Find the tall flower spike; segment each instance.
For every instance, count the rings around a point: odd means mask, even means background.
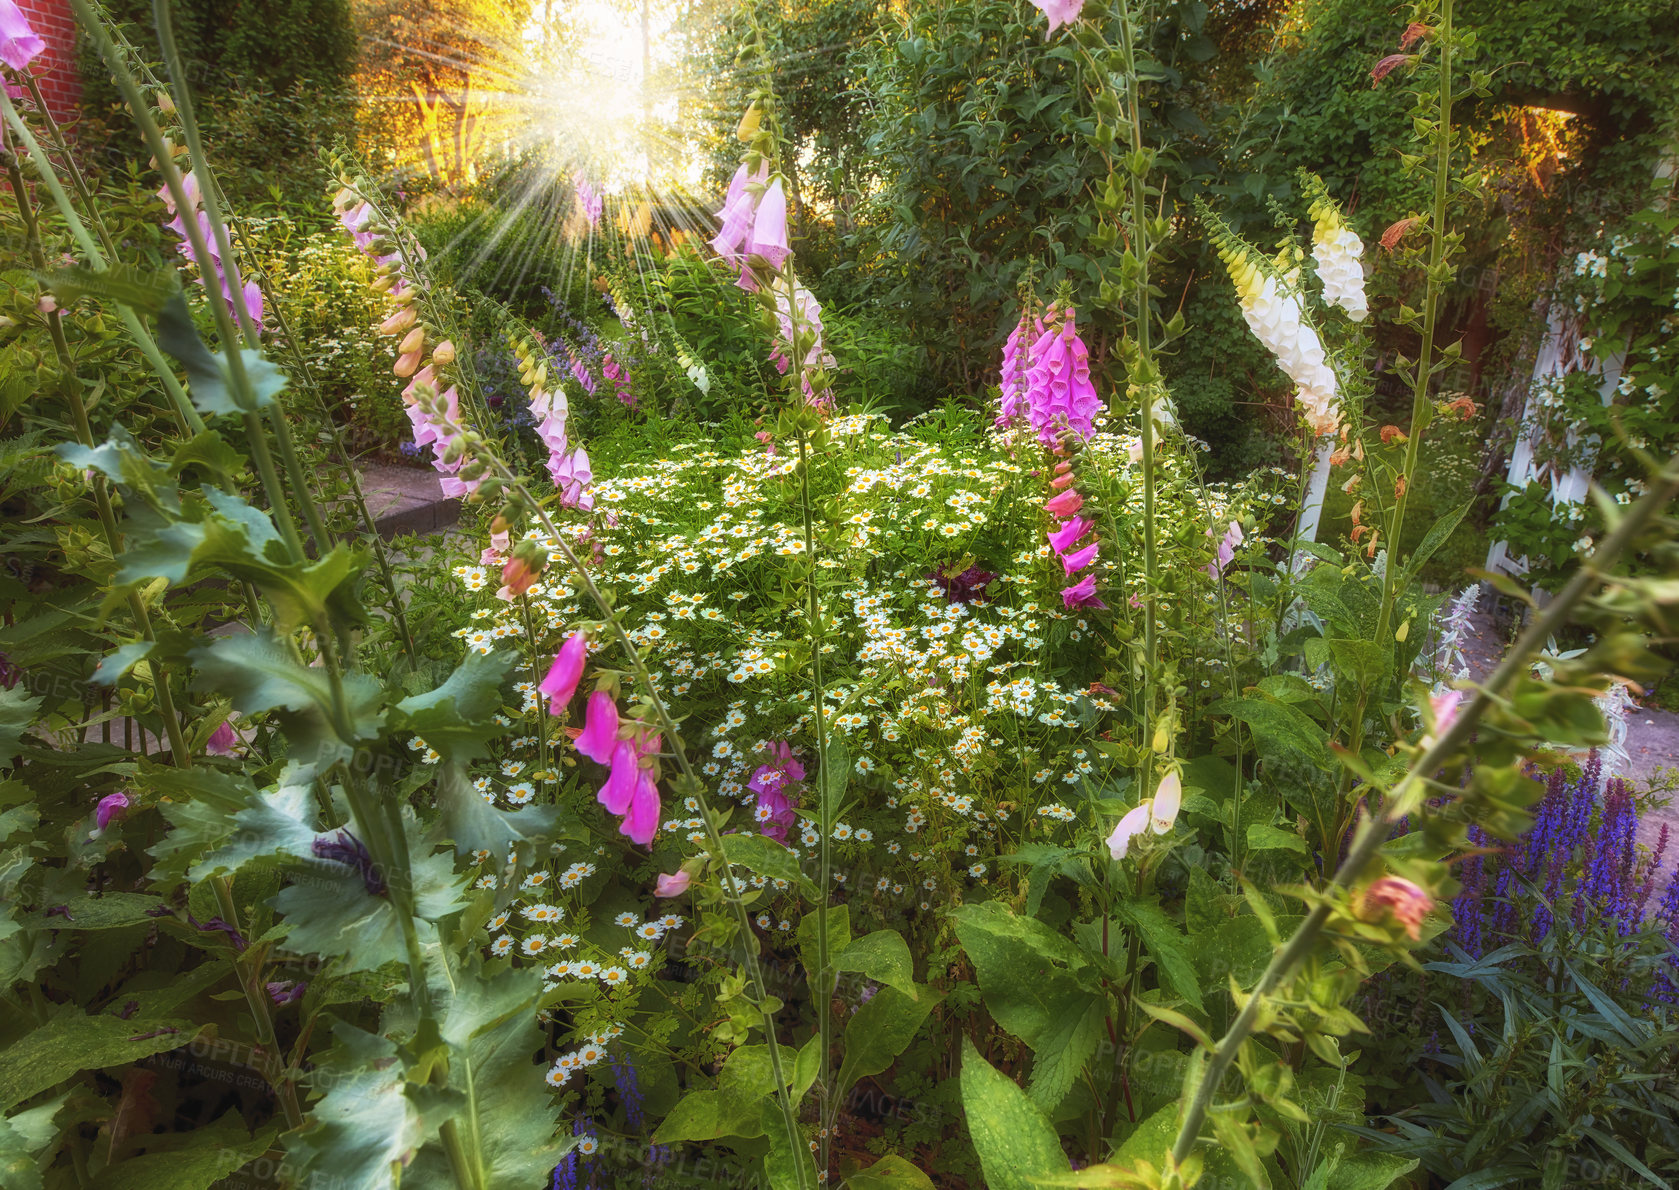
[[[1361,258],[1364,248],[1362,241],[1344,221],[1339,207],[1330,196],[1323,182],[1315,175],[1303,172],[1306,192],[1312,199],[1309,212],[1314,221],[1313,256],[1326,300],[1342,308],[1355,321],[1363,321],[1368,312]]]
[[[1029,422],[1046,448],[1052,448],[1058,435],[1069,428],[1087,441],[1094,433],[1092,418],[1102,405],[1090,378],[1087,348],[1076,332],[1074,311],[1068,308],[1046,319],[1046,329],[1031,347],[1033,363],[1027,374],[1026,398]]]
[[[581,678],[587,654],[587,642],[584,633],[580,631],[572,634],[560,648],[538,689],[550,698],[550,712],[556,715],[561,714],[574,693]]]

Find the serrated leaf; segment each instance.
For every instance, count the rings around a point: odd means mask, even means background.
[[[98,930],[120,928],[146,922],[151,919],[151,912],[165,903],[158,896],[114,891],[97,896],[89,894],[50,907],[59,911],[49,916],[44,906],[18,920],[24,928],[36,930],[49,929]]]
[[[113,264],[103,271],[96,271],[87,266],[75,265],[38,275],[39,280],[55,294],[61,306],[70,306],[86,296],[126,305],[148,315],[156,315],[173,294],[179,293],[178,277],[173,270],[145,270],[122,264]]]
[[[516,851],[520,864],[528,866],[534,863],[536,847],[555,838],[570,812],[559,804],[528,805],[516,810],[503,809],[487,801],[472,785],[462,765],[445,763],[438,770],[435,790],[441,825],[459,855],[484,850],[501,859]]]
[[[1199,985],[1190,956],[1191,948],[1189,940],[1158,904],[1151,902],[1121,899],[1116,906],[1117,915],[1137,929],[1142,938],[1145,950],[1155,962],[1165,986],[1184,1001],[1197,1013],[1204,1013]]]
[[[70,1093],[66,1092],[53,1100],[28,1110],[0,1120],[0,1184],[11,1190],[43,1190],[41,1167],[60,1132],[54,1125],[54,1118],[64,1105]]]
[[[1246,833],[1246,842],[1249,849],[1254,851],[1273,850],[1289,850],[1304,855],[1307,851],[1307,842],[1295,832],[1283,830],[1275,826],[1255,823],[1249,826]]]
[[[233,815],[231,836],[228,842],[205,855],[190,871],[189,877],[195,884],[213,875],[236,872],[246,864],[256,859],[283,856],[306,860],[313,859],[312,847],[318,835],[314,825],[317,820],[312,791],[314,773],[311,768],[290,767],[277,785],[253,796],[246,806]]]
[[[1295,706],[1254,696],[1220,699],[1209,708],[1213,713],[1227,715],[1246,724],[1263,750],[1291,752],[1314,767],[1329,768],[1328,734],[1322,726],[1308,717]]]
[[[504,731],[492,719],[502,706],[501,689],[516,659],[511,652],[497,650],[485,655],[472,650],[444,683],[430,691],[405,698],[396,704],[392,722],[393,730],[411,730],[420,736],[446,760],[463,764],[489,756],[487,742]]]
[[[236,710],[246,717],[272,710],[286,729],[293,758],[323,768],[351,757],[357,744],[377,737],[382,717],[378,707],[381,690],[377,681],[366,674],[345,674],[342,679],[350,739],[337,735],[331,679],[324,669],[299,665],[269,628],[252,635],[220,637],[191,651],[190,657],[199,670],[192,688],[228,696]]]
[[[73,1006],[65,1006],[47,1022],[8,1044],[0,1054],[0,1110],[6,1110],[84,1070],[97,1070],[118,1066],[185,1045],[196,1035],[199,1025],[184,1019],[135,1017],[126,1021],[112,1015],[88,1016]]]
[[[43,696],[31,696],[21,686],[10,689],[0,688],[0,765],[9,767],[20,752],[19,745],[23,735],[32,725],[43,701]]]
[[[183,1144],[164,1152],[151,1151],[104,1168],[99,1177],[100,1190],[205,1190],[267,1151],[278,1131],[273,1125],[250,1135],[238,1110],[230,1110],[209,1126],[181,1134]]]
[[[925,1173],[902,1157],[893,1154],[885,1157],[866,1169],[853,1174],[846,1181],[847,1190],[934,1190],[934,1184]]]
[[[1014,1082],[993,1068],[976,1049],[971,1040],[964,1035],[960,1079],[964,1116],[989,1190],[1032,1190],[1034,1178],[1071,1172],[1055,1130],[1046,1117]]]
[[[95,684],[112,685],[123,677],[140,661],[148,657],[156,647],[156,642],[142,640],[123,644],[102,658],[89,680]]]

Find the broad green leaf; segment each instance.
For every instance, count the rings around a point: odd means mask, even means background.
[[[830,961],[850,944],[851,938],[848,905],[841,904],[822,908],[813,908],[804,913],[797,928],[796,935],[807,977],[814,987],[818,966],[818,913],[824,913],[827,920]]]
[[[1419,1163],[1417,1159],[1408,1159],[1392,1154],[1376,1152],[1361,1152],[1342,1160],[1333,1171],[1332,1184],[1335,1190],[1384,1190],[1395,1181],[1416,1169]]]
[[[850,1176],[845,1183],[847,1190],[934,1190],[934,1184],[925,1173],[905,1159],[894,1154],[884,1157],[873,1165]]]
[[[442,827],[460,855],[482,850],[500,858],[517,851],[521,865],[529,866],[534,862],[536,848],[551,841],[559,832],[559,824],[570,816],[570,810],[558,804],[533,804],[514,810],[503,809],[489,802],[473,788],[464,767],[458,763],[445,763],[438,768],[434,788],[436,805],[440,808]]]
[[[135,777],[136,783],[157,797],[157,808],[172,827],[149,851],[156,862],[151,873],[154,883],[161,886],[166,879],[184,880],[190,867],[205,851],[227,839],[235,828],[235,816],[253,800],[257,791],[246,776],[197,764],[186,770],[142,760]]]
[[[33,723],[43,700],[41,696],[30,697],[26,690],[20,686],[9,689],[0,689],[0,765],[9,766],[19,753],[19,745],[23,735]]]
[[[313,1178],[368,1190],[397,1190],[402,1169],[437,1128],[460,1108],[459,1099],[434,1094],[412,1095],[395,1043],[340,1021],[331,1030],[337,1043],[309,1080],[327,1093],[311,1106],[308,1127],[285,1138],[290,1158],[296,1165],[298,1180],[305,1185]]]
[[[1201,865],[1190,865],[1185,905],[1185,922],[1187,931],[1192,938],[1198,938],[1205,932],[1215,928],[1230,919],[1227,896]]]
[[[1373,689],[1385,680],[1393,664],[1392,649],[1385,644],[1365,639],[1333,637],[1307,639],[1303,648],[1307,662],[1315,668],[1329,662],[1336,673],[1337,680],[1358,689]]]
[[[1106,1005],[1104,998],[1086,995],[1068,1005],[1069,1011],[1052,1020],[1033,1046],[1034,1060],[1027,1088],[1031,1101],[1047,1113],[1053,1112],[1067,1095],[1086,1065],[1095,1054],[1103,1034]]]
[[[407,697],[395,705],[391,726],[393,730],[409,730],[419,735],[447,761],[466,763],[488,756],[487,742],[504,731],[492,718],[501,708],[501,689],[515,661],[513,653],[499,650],[486,655],[471,651],[445,682],[427,693]]]
[[[50,1155],[54,1140],[61,1134],[52,1122],[70,1095],[66,1092],[49,1102],[0,1120],[0,1184],[10,1190],[42,1190],[43,1181],[40,1167]]]
[[[179,362],[187,373],[190,396],[196,408],[205,416],[255,412],[273,403],[273,397],[286,385],[283,375],[257,351],[240,348],[240,355],[252,391],[243,401],[228,374],[224,357],[212,354],[200,338],[183,293],[178,290],[163,303],[158,315],[157,344]]]
[[[571,1136],[558,1137],[558,1103],[531,1057],[542,1048],[545,1032],[533,1012],[542,992],[542,979],[535,969],[504,969],[491,976],[475,954],[452,979],[454,991],[440,999],[441,1038],[449,1048],[450,1082],[466,1099],[458,1124],[470,1160],[483,1171],[486,1190],[525,1190],[545,1184],[558,1161],[577,1141]],[[428,1144],[402,1181],[419,1185],[453,1185],[453,1177],[441,1145]]]
[[[289,765],[279,784],[253,796],[248,804],[233,816],[233,832],[228,842],[205,855],[190,871],[189,877],[194,884],[216,874],[233,873],[255,859],[282,856],[313,861],[313,846],[318,834],[314,825],[317,819],[313,795],[314,771],[310,768]]]
[[[273,1125],[252,1135],[248,1132],[238,1111],[232,1109],[209,1126],[181,1134],[182,1144],[163,1152],[154,1151],[122,1161],[101,1171],[98,1182],[103,1190],[205,1190],[267,1151],[278,1130]]]
[[[325,669],[298,664],[270,629],[256,634],[220,637],[193,650],[190,656],[199,669],[193,689],[230,696],[235,709],[245,716],[274,711],[287,731],[293,759],[324,769],[336,761],[350,759],[357,744],[377,737],[381,719],[379,682],[366,674],[345,674],[342,682],[349,739],[340,736],[335,721],[332,683]]]
[[[141,894],[114,891],[97,896],[90,894],[50,907],[58,911],[49,916],[45,906],[19,919],[26,929],[49,929],[103,930],[140,924],[152,920],[150,912],[165,903],[159,897]]]
[[[1164,985],[1198,1013],[1204,1012],[1200,989],[1191,958],[1191,942],[1158,904],[1151,901],[1128,900],[1121,898],[1116,907],[1118,916],[1133,926],[1141,934],[1145,949],[1158,967]]]
[[[1213,989],[1224,989],[1232,977],[1243,987],[1251,986],[1272,958],[1274,947],[1266,932],[1265,922],[1256,916],[1244,912],[1241,916],[1225,919],[1211,929],[1194,935],[1191,957],[1202,987]],[[1275,919],[1277,926],[1286,936],[1304,918],[1286,915]]]
[[[125,1064],[188,1044],[200,1027],[187,1019],[140,1017],[124,1020],[112,1015],[87,1016],[72,1006],[65,1006],[48,1021],[7,1046],[0,1054],[0,1111],[6,1110],[84,1070],[96,1070]]]
[[[762,1101],[738,1102],[727,1098],[717,1090],[690,1090],[676,1105],[660,1124],[652,1138],[654,1144],[670,1144],[682,1141],[709,1141],[725,1137],[758,1135],[761,1130]]]
[[[760,1126],[768,1139],[768,1150],[764,1158],[765,1174],[771,1190],[798,1190],[802,1187],[819,1187],[814,1158],[799,1130],[789,1135],[784,1116],[776,1099],[772,1097],[762,1101]]]
[[[861,1006],[847,1024],[843,1037],[844,1051],[838,1081],[841,1095],[859,1079],[881,1073],[907,1048],[942,995],[926,987],[921,988],[914,999],[893,988],[886,987]]]
[[[827,770],[822,776],[826,802],[823,810],[825,823],[830,825],[842,805],[851,774],[851,761],[848,748],[843,736],[837,732],[827,738]]]
[[[1329,768],[1328,735],[1324,728],[1294,706],[1256,696],[1220,699],[1209,708],[1213,713],[1228,715],[1246,724],[1263,751],[1284,751],[1293,753],[1315,767]]]
[[[853,940],[842,950],[834,961],[836,971],[858,972],[879,983],[895,988],[914,999],[917,994],[913,976],[913,963],[907,943],[895,930],[885,929]]]
[[[1445,512],[1430,528],[1407,563],[1405,569],[1407,581],[1419,574],[1428,560],[1451,536],[1475,502],[1471,500]]]
[[[1246,844],[1252,851],[1275,850],[1289,850],[1304,855],[1307,851],[1307,841],[1294,832],[1281,829],[1275,826],[1255,823],[1249,826],[1246,833]]]
[[[172,269],[144,270],[130,265],[113,264],[99,272],[82,265],[73,265],[38,276],[42,283],[54,293],[61,306],[69,307],[86,296],[125,305],[147,315],[157,315],[172,296],[180,292],[177,276]]]
[[[123,644],[102,659],[89,680],[96,684],[105,685],[115,684],[139,662],[147,658],[156,647],[156,642],[142,640]]]
[[[797,855],[782,844],[760,834],[729,834],[722,837],[725,859],[729,864],[744,867],[755,874],[768,878],[785,880],[796,885],[813,898],[817,895],[814,883],[800,871]]]
[[[960,1079],[964,1116],[989,1190],[1032,1190],[1034,1178],[1071,1171],[1056,1132],[1045,1115],[1014,1082],[993,1068],[964,1035]]]

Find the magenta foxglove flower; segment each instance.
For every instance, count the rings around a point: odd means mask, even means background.
[[[1061,590],[1064,606],[1069,610],[1080,607],[1104,609],[1108,606],[1096,596],[1095,575],[1088,574],[1078,582]]]
[[[584,728],[574,743],[578,752],[601,764],[610,763],[618,743],[619,718],[615,702],[607,691],[597,689],[588,698]]]
[[[1070,488],[1059,493],[1047,501],[1044,506],[1046,511],[1057,517],[1070,517],[1079,512],[1083,505],[1083,497],[1074,489]]]
[[[1099,542],[1093,542],[1074,553],[1062,555],[1062,559],[1065,575],[1071,576],[1091,565],[1099,555]]]
[[[1028,372],[1026,397],[1030,422],[1045,447],[1053,446],[1056,435],[1070,428],[1086,441],[1094,434],[1093,418],[1102,405],[1090,378],[1087,349],[1076,333],[1074,312],[1067,308],[1032,345],[1032,365]]]
[[[1031,344],[1043,335],[1045,328],[1041,319],[1029,321],[1024,310],[1020,320],[1005,343],[1000,372],[1000,409],[995,424],[999,427],[1006,427],[1026,420],[1027,373],[1030,368],[1029,348]]]
[[[582,676],[587,653],[587,642],[583,631],[573,633],[560,648],[538,689],[550,698],[550,712],[555,715],[562,713],[572,697]]]
[[[1094,522],[1075,516],[1065,522],[1060,530],[1047,534],[1047,540],[1058,556],[1063,556],[1094,527]]]
[[[96,810],[96,828],[101,831],[105,830],[110,823],[121,819],[125,816],[131,804],[126,794],[119,792],[107,795],[98,802]]]
[[[662,737],[639,731],[619,742],[612,755],[610,772],[596,799],[610,812],[623,817],[619,832],[641,845],[650,844],[657,829],[660,811],[660,801],[657,788],[657,757]]]
[[[793,756],[790,744],[785,741],[777,741],[770,745],[770,761],[757,769],[747,786],[759,795],[755,815],[762,834],[785,843],[787,830],[796,820],[794,809],[798,800],[787,792],[787,787],[803,780],[807,774],[801,762]]]
[[[207,740],[206,747],[209,753],[217,755],[227,755],[231,754],[237,742],[237,737],[229,723],[224,721],[212,733]]]
[[[31,61],[45,50],[46,42],[34,32],[26,17],[13,0],[0,0],[0,59],[13,69],[23,71]]]
[[[660,873],[655,881],[654,896],[664,898],[680,896],[687,890],[691,882],[691,876],[687,871],[680,869],[674,873]]]
[[[1071,23],[1079,18],[1084,0],[1030,0],[1030,2],[1048,18],[1049,23],[1046,32],[1046,38],[1062,25]]]

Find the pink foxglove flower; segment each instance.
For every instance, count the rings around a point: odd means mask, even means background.
[[[1076,333],[1074,311],[1067,309],[1050,319],[1044,332],[1031,347],[1033,364],[1028,372],[1026,397],[1029,421],[1044,446],[1051,447],[1060,433],[1070,428],[1086,441],[1094,434],[1093,417],[1100,409],[1101,403],[1090,378],[1087,348]]]
[[[1057,517],[1070,517],[1079,512],[1083,505],[1083,497],[1075,490],[1069,489],[1059,493],[1047,501],[1044,506],[1046,511]]]
[[[798,801],[787,792],[787,787],[803,780],[807,774],[801,762],[794,757],[787,741],[777,741],[770,746],[770,761],[757,769],[747,787],[759,795],[755,815],[762,834],[785,843],[787,830],[796,820],[794,809]]]
[[[711,241],[713,249],[730,265],[742,265],[744,251],[750,241],[755,204],[748,186],[767,182],[769,166],[766,158],[756,172],[750,172],[743,162],[731,180],[723,206],[716,214],[721,221],[720,233]]]
[[[1208,565],[1207,570],[1208,574],[1215,578],[1222,574],[1234,557],[1235,549],[1242,544],[1245,538],[1239,523],[1232,521],[1217,549],[1215,562]]]
[[[214,730],[208,738],[206,746],[208,752],[215,755],[228,755],[232,753],[237,742],[237,737],[229,723],[224,721]]]
[[[210,227],[208,216],[199,206],[202,196],[196,175],[190,171],[182,177],[184,194],[192,209],[188,211],[178,210],[166,185],[159,193],[174,218],[164,226],[177,235],[181,254],[198,266],[200,283],[210,288],[209,276],[214,273],[219,289],[232,311],[241,306],[260,331],[263,312],[263,300],[260,288],[254,281],[247,282],[235,290],[226,270]],[[198,260],[186,222],[188,218],[192,219],[203,238],[210,261]]]
[[[1063,556],[1094,527],[1094,522],[1075,515],[1065,522],[1059,530],[1047,534],[1047,540],[1058,556]]]
[[[575,747],[579,753],[601,764],[609,763],[618,744],[617,736],[620,722],[615,702],[609,693],[598,689],[590,695],[587,704],[585,726],[575,741]]]
[[[31,61],[46,49],[46,42],[34,32],[28,20],[13,0],[0,0],[0,60],[15,70],[23,71]]]
[[[569,455],[550,459],[547,467],[559,493],[562,506],[587,510],[592,509],[594,502],[593,495],[586,490],[593,477],[585,447],[579,446]]]
[[[592,226],[598,226],[603,212],[603,199],[581,172],[574,175],[574,192],[578,208],[584,215]]]
[[[587,641],[583,632],[579,631],[572,634],[560,648],[538,689],[550,698],[550,712],[555,715],[561,714],[572,697],[582,676],[587,653]]]
[[[821,307],[815,296],[795,279],[793,301],[789,301],[783,279],[777,276],[771,287],[778,327],[777,337],[772,346],[770,360],[783,375],[791,365],[795,339],[800,334],[809,336],[809,345],[802,361],[801,381],[804,398],[807,404],[824,407],[831,403],[831,397],[825,390],[819,393],[813,381],[813,374],[820,369],[829,369],[835,367],[835,358],[825,349]],[[798,323],[795,329],[795,303]]]
[[[1099,542],[1093,542],[1074,553],[1063,555],[1062,560],[1065,574],[1070,577],[1092,564],[1099,555]]]
[[[122,819],[126,814],[131,804],[129,798],[122,792],[107,795],[98,802],[96,810],[96,828],[101,831],[105,830],[111,822]]]
[[[773,269],[780,269],[790,252],[787,229],[786,197],[782,187],[781,179],[777,177],[769,183],[757,205],[748,250],[749,255],[761,258]]]
[[[1088,574],[1078,582],[1061,590],[1065,608],[1069,610],[1080,607],[1104,609],[1108,606],[1096,596],[1095,576]]]
[[[1070,24],[1079,18],[1084,0],[1031,0],[1031,3],[1047,17],[1049,22],[1046,32],[1046,39],[1061,25]]]
[[[668,898],[682,895],[690,885],[692,877],[686,870],[680,869],[674,873],[660,873],[656,879],[654,891],[655,897]]]
[[[1030,368],[1029,346],[1045,333],[1042,319],[1029,320],[1024,310],[1020,320],[1005,342],[1000,373],[1000,409],[995,424],[999,427],[1006,427],[1025,421],[1027,417],[1027,374]]]
[[[657,828],[661,806],[657,786],[657,756],[661,740],[659,735],[639,731],[619,742],[612,755],[609,777],[597,795],[597,800],[610,812],[624,817],[619,831],[641,846],[651,843]]]

